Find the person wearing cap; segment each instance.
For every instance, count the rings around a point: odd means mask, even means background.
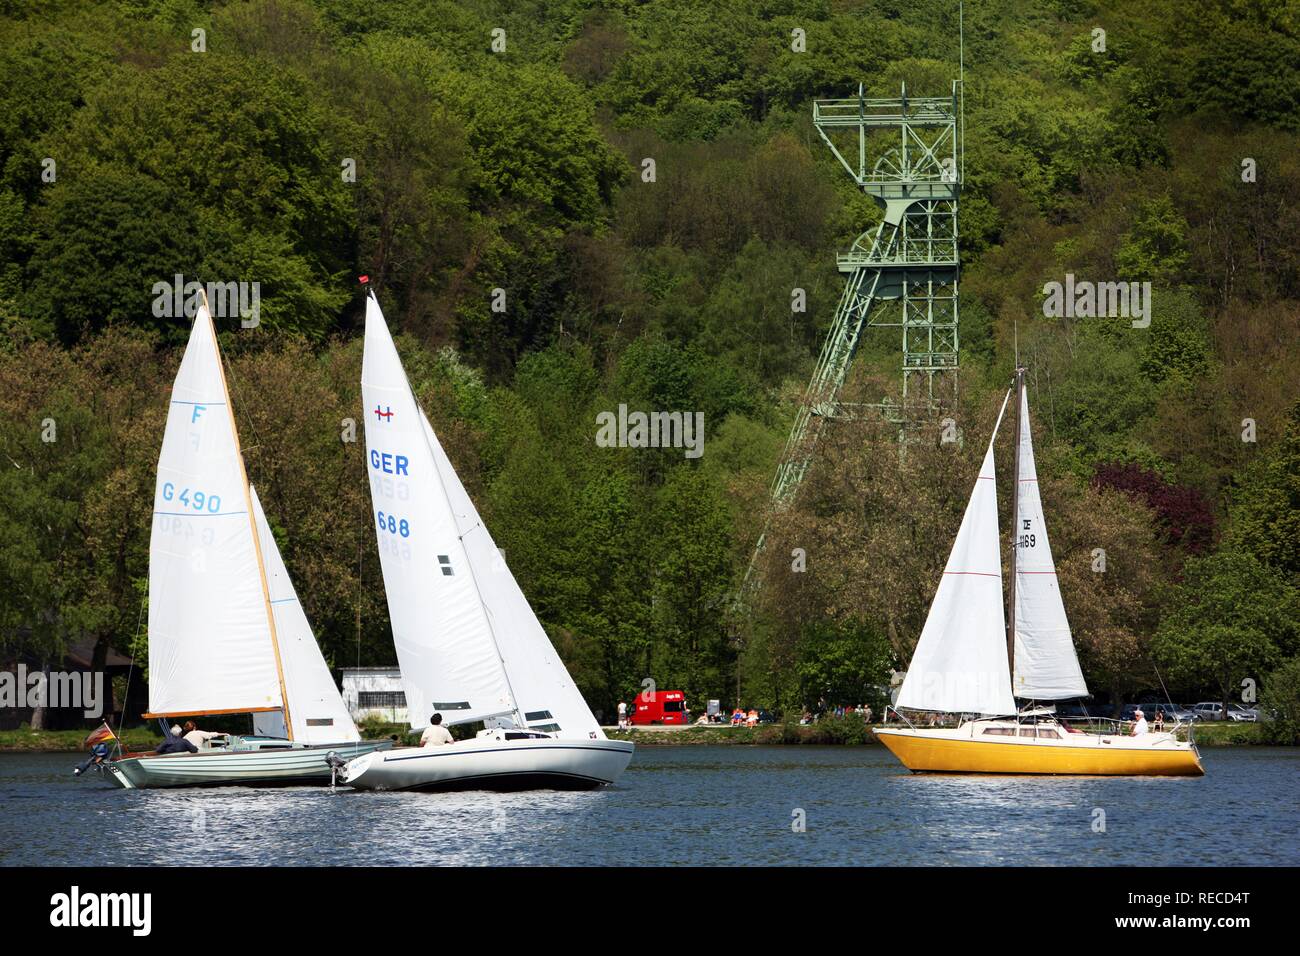
[[[431,718],[431,722],[422,735],[420,743],[421,747],[431,747],[452,744],[456,741],[448,729],[442,726],[442,714],[434,713]]]
[[[155,753],[160,754],[183,753],[198,753],[197,747],[182,736],[182,728],[178,725],[173,725],[170,729],[168,737],[160,744]]]
[[[1133,736],[1142,735],[1148,733],[1148,726],[1143,712],[1141,708],[1137,708],[1134,714],[1135,720],[1131,732]]]

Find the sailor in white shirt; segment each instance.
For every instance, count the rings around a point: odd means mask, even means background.
[[[193,721],[186,721],[184,725],[184,738],[200,750],[208,749],[207,742],[213,738],[218,737],[229,736],[224,732],[209,732],[197,729]]]
[[[1131,733],[1134,736],[1142,735],[1148,733],[1148,725],[1142,710],[1139,707],[1134,713],[1135,721]]]
[[[431,718],[431,723],[422,735],[420,745],[424,747],[430,747],[453,744],[455,740],[449,730],[441,725],[442,717],[440,713],[434,713]]]

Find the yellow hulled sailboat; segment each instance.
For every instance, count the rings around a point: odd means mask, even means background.
[[[1204,773],[1193,741],[1179,739],[1178,730],[1132,734],[1082,731],[1055,717],[1054,701],[1088,696],[1059,590],[1038,489],[1023,369],[1018,367],[1015,382],[1003,402],[972,495],[894,709],[964,715],[956,728],[918,727],[906,719],[876,729],[877,738],[911,771],[1009,774],[1198,775]],[[993,444],[1013,391],[1016,396],[1018,440],[1015,451],[1011,577],[1004,617]],[[1029,703],[1018,709],[1017,697]]]

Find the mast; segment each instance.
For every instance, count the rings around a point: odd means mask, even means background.
[[[226,406],[230,420],[235,449],[252,537],[254,552],[257,561],[260,583],[266,609],[282,702],[282,711],[287,737],[290,741],[294,740],[289,701],[286,687],[278,637],[261,546],[259,531],[256,525],[249,481],[243,458],[221,354],[217,348],[217,365],[226,399]],[[214,345],[216,341],[215,324],[211,318],[205,290],[201,290],[203,295],[204,309],[212,326]]]
[[[1018,567],[1018,538],[1020,531],[1018,522],[1020,487],[1020,448],[1022,395],[1024,386],[1024,368],[1017,361],[1014,383],[1015,395],[1015,409],[1014,448],[1012,469],[1013,483],[1013,492],[1011,500],[1011,523],[1012,527],[1010,571],[1007,604],[1007,642],[1009,671],[1011,677],[1013,700],[1015,695],[1014,678],[1015,653],[1016,589]]]

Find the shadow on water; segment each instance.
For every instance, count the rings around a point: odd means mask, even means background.
[[[1236,748],[1205,751],[1203,778],[995,777],[909,774],[881,747],[842,747],[643,746],[616,786],[589,792],[366,793],[315,787],[120,791],[95,778],[72,778],[77,755],[0,755],[0,862],[11,865],[243,865],[688,864],[743,865],[950,865],[955,864],[1276,865],[1300,863],[1300,813],[1294,796],[1300,749]]]

